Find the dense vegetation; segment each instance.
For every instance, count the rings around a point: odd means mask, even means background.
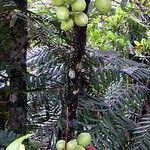
[[[61,139],[68,141],[77,137],[77,135],[83,132],[87,132],[91,134],[92,138],[92,145],[99,150],[150,150],[150,48],[150,0],[112,0],[111,10],[104,14],[100,13],[95,6],[95,1],[85,0],[86,7],[83,11],[88,17],[88,24],[83,26],[77,21],[69,26],[70,30],[66,30],[62,24],[61,20],[57,18],[55,8],[51,1],[39,0],[24,0],[20,1],[16,0],[1,0],[0,3],[0,106],[0,150],[5,148],[15,139],[29,133],[34,133],[28,141],[27,139],[24,143],[27,150],[45,149],[55,150],[57,141]],[[28,138],[27,134],[24,138]]]

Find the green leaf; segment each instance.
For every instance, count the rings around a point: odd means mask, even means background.
[[[123,38],[119,38],[118,41],[122,46],[123,46],[125,42]]]
[[[123,13],[123,11],[119,5],[116,9],[116,14],[118,15],[122,15]]]
[[[115,34],[111,31],[109,31],[111,30],[107,31],[107,37],[111,39],[114,39],[115,38]]]
[[[7,150],[25,150],[25,147],[22,143],[23,141],[31,136],[32,136],[32,134],[28,134],[19,138],[14,141],[9,145],[8,146],[6,149]]]
[[[25,145],[24,144],[20,144],[19,149],[17,150],[25,150]]]
[[[136,46],[141,45],[140,42],[136,41],[134,41],[135,45],[138,45]]]
[[[150,31],[149,32],[148,30],[147,35],[150,40]]]

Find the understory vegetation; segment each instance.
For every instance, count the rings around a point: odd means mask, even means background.
[[[62,25],[62,18],[58,18],[55,7],[52,1],[48,0],[24,0],[20,1],[16,0],[1,0],[0,3],[0,150],[4,150],[12,142],[16,139],[25,135],[21,142],[26,138],[22,145],[25,145],[26,150],[56,150],[56,142],[62,139],[69,141],[77,137],[80,133],[85,132],[90,133],[92,140],[92,145],[98,150],[150,150],[150,0],[112,0],[110,9],[106,14],[101,14],[95,6],[95,1],[85,0],[85,7],[82,12],[88,17],[88,21],[83,19],[75,21],[73,13],[71,9],[71,5],[67,3],[71,15],[70,20],[71,24],[66,27],[66,22]]]

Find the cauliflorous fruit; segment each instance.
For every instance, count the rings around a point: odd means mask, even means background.
[[[56,149],[59,150],[64,150],[65,146],[65,141],[63,140],[59,140],[56,144]]]
[[[65,0],[66,3],[72,4],[75,0]]]
[[[71,5],[72,9],[75,11],[80,12],[84,11],[85,7],[86,9],[86,4],[85,0],[75,0]]]
[[[51,1],[53,5],[57,6],[61,6],[66,2],[64,0],[53,0]]]
[[[88,148],[87,146],[85,150],[96,150],[96,148],[92,146],[88,146]]]
[[[111,0],[95,0],[95,6],[100,13],[100,14],[104,15],[102,14],[107,14],[111,8],[111,2],[112,4]]]
[[[65,30],[63,31],[70,30],[74,25],[74,24],[73,20],[69,18],[69,19],[66,20],[61,22],[61,30]]]
[[[86,26],[88,22],[88,18],[86,14],[81,12],[79,14],[75,14],[74,19],[75,24],[81,27],[82,27]]]
[[[69,12],[68,8],[65,7],[65,6],[61,6],[57,8],[56,13],[57,17],[61,20],[67,20],[69,17],[70,12]]]
[[[84,147],[86,147],[91,144],[91,135],[88,133],[82,133],[78,135],[77,140],[78,144]]]
[[[80,145],[77,145],[75,149],[76,150],[85,150],[85,148]]]
[[[75,150],[75,149],[77,145],[77,140],[75,139],[70,141],[67,143],[67,150]]]

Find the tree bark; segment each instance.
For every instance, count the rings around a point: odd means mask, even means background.
[[[86,38],[86,34],[87,26],[83,27],[80,27],[75,25],[73,29],[73,40],[72,45],[74,50],[72,54],[68,65],[67,82],[67,89],[66,93],[65,102],[64,101],[63,106],[62,115],[64,120],[66,121],[66,108],[68,108],[68,123],[69,127],[66,132],[66,124],[61,131],[61,134],[59,134],[59,139],[63,137],[64,138],[65,138],[67,133],[67,139],[68,141],[73,138],[75,137],[75,131],[77,131],[77,114],[78,100],[81,88],[81,73],[83,57],[85,54]],[[87,4],[86,8],[84,12],[85,13],[87,14],[88,8],[88,6],[90,2],[90,0],[86,0],[86,4]]]
[[[10,130],[24,131],[26,126],[27,118],[27,97],[25,93],[22,91],[25,91],[26,87],[26,61],[27,40],[27,22],[25,18],[20,18],[18,17],[16,22],[14,26],[12,27],[11,31],[12,45],[11,50],[9,54],[9,59],[10,69],[9,73],[10,79],[10,89],[13,89],[14,92],[11,92],[10,96],[9,94],[9,106],[10,104],[9,110],[9,114],[7,124],[7,128]],[[18,0],[14,0],[15,4],[16,2],[17,9],[23,10],[27,10],[27,0],[21,0],[23,1]]]

